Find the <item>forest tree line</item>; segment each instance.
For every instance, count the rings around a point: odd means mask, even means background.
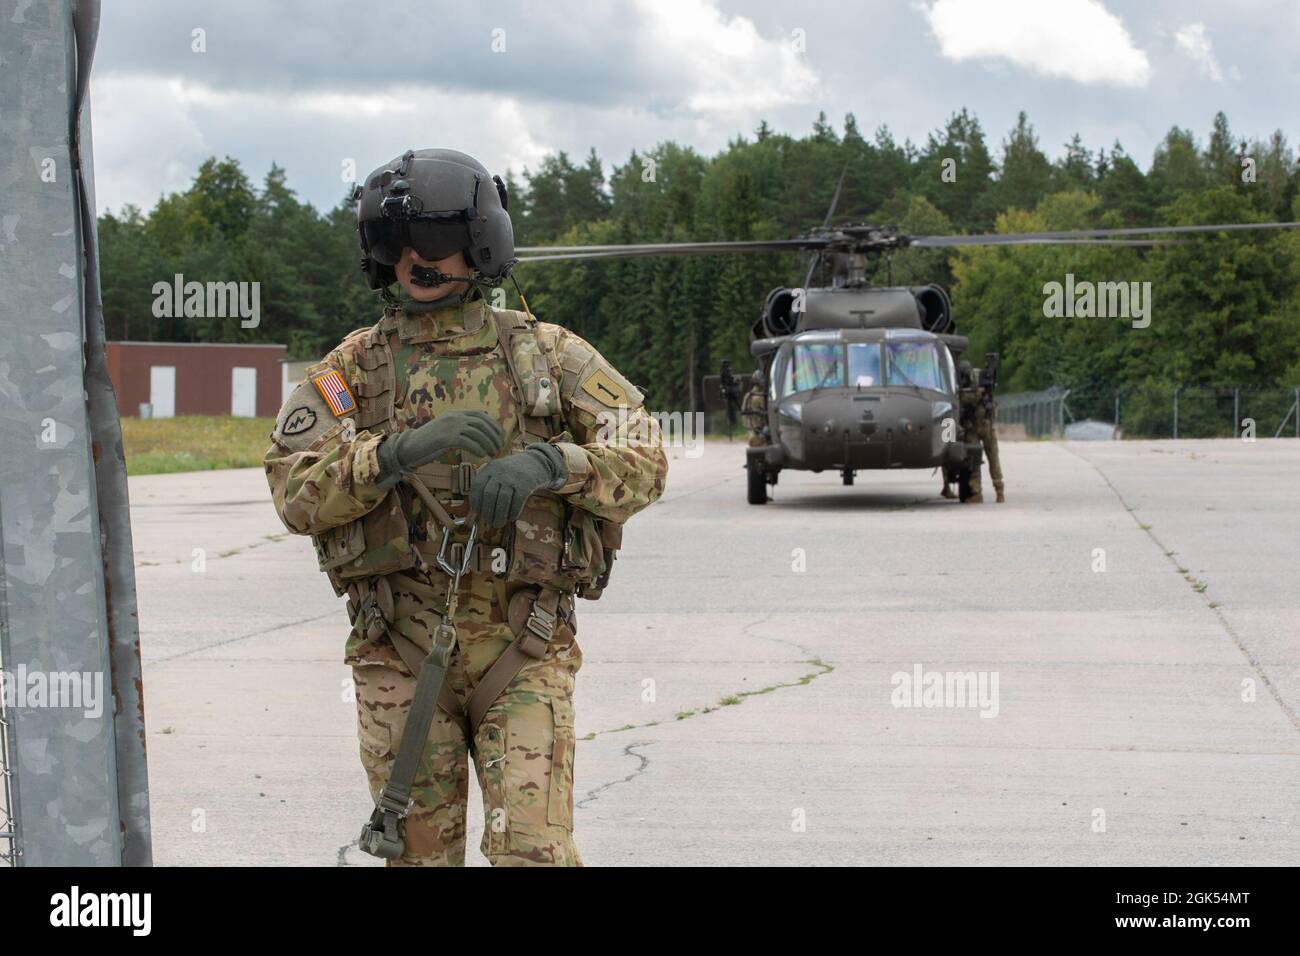
[[[670,141],[631,156],[608,175],[595,151],[579,162],[562,152],[507,178],[517,245],[781,239],[820,225],[842,172],[845,179],[835,221],[873,222],[916,234],[1036,231],[1126,226],[1300,219],[1300,169],[1282,132],[1249,142],[1234,136],[1221,112],[1204,140],[1177,126],[1168,132],[1145,169],[1118,144],[1094,150],[1076,136],[1051,160],[1024,114],[995,149],[976,118],[962,109],[920,144],[896,141],[886,126],[864,136],[851,113],[838,131],[822,114],[803,137],[780,134],[763,125],[710,158]],[[1300,386],[1300,234],[1261,232],[1200,237],[1158,248],[1072,246],[906,250],[876,264],[874,280],[908,285],[938,282],[950,290],[959,331],[971,337],[971,355],[1000,352],[1002,392],[1049,387],[1207,385]],[[298,199],[276,164],[257,186],[234,159],[205,160],[187,190],[162,196],[148,213],[132,206],[99,218],[105,322],[109,339],[288,343],[291,358],[318,358],[350,330],[375,322],[381,305],[361,277],[353,207],[344,199],[324,214]],[[701,379],[728,358],[737,369],[749,368],[749,330],[771,288],[801,284],[808,260],[799,254],[520,264],[515,273],[535,314],[584,335],[646,392],[654,408],[699,408]],[[153,286],[178,274],[200,281],[259,281],[261,324],[243,329],[238,318],[156,317]],[[1045,317],[1044,286],[1070,275],[1080,281],[1151,283],[1151,323],[1142,329],[1123,318]]]

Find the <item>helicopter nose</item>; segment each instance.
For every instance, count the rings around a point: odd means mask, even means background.
[[[847,398],[840,395],[820,396],[804,403],[801,412],[806,439],[802,459],[812,467],[843,467],[866,468],[919,467],[933,465],[935,456],[929,417],[931,402],[912,395],[881,393],[855,393]]]

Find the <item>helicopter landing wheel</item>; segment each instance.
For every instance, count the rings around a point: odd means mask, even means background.
[[[846,468],[842,472],[842,481],[844,486],[850,486],[854,485],[855,473],[852,469]]]
[[[961,470],[958,476],[958,494],[960,502],[964,502],[972,496],[971,481],[972,473],[970,468],[966,467]]]
[[[764,467],[765,461],[761,450],[751,449],[747,455],[746,461],[747,481],[747,499],[749,504],[754,505],[766,504],[769,499],[767,486],[769,481],[769,477]],[[775,474],[770,477],[775,483]]]

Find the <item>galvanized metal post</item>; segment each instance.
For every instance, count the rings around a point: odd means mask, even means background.
[[[1173,438],[1177,440],[1179,431],[1179,396],[1180,388],[1175,385],[1173,397]]]
[[[0,659],[13,688],[13,705],[4,712],[18,865],[116,865],[150,863],[148,797],[132,553],[121,437],[106,368],[98,281],[88,84],[99,15],[98,0],[52,0],[38,4],[8,3],[0,15],[0,60],[8,64],[0,88],[0,179],[5,185],[4,228],[0,234],[0,416],[0,487]],[[27,691],[43,682],[47,692],[39,698]]]
[[[1120,394],[1118,389],[1115,394],[1114,405],[1114,424],[1117,429],[1120,424]]]
[[[1234,425],[1234,437],[1240,437],[1241,431],[1241,421],[1239,413],[1239,387],[1234,387],[1234,413],[1233,417]]]

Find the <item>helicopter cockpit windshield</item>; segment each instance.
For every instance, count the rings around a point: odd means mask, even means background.
[[[929,390],[949,392],[953,390],[951,358],[946,349],[941,350],[934,341],[901,340],[884,342],[886,384],[911,386]]]
[[[899,336],[888,334],[883,341],[844,341],[837,335],[823,335],[810,336],[792,342],[787,359],[779,364],[772,391],[773,397],[782,398],[812,389],[838,387],[860,388],[884,386],[905,386],[950,393],[956,389],[956,372],[950,352],[932,337],[905,333]]]
[[[783,370],[780,393],[782,397],[799,392],[820,388],[844,386],[843,345],[836,336],[827,338],[799,341],[794,344]]]

